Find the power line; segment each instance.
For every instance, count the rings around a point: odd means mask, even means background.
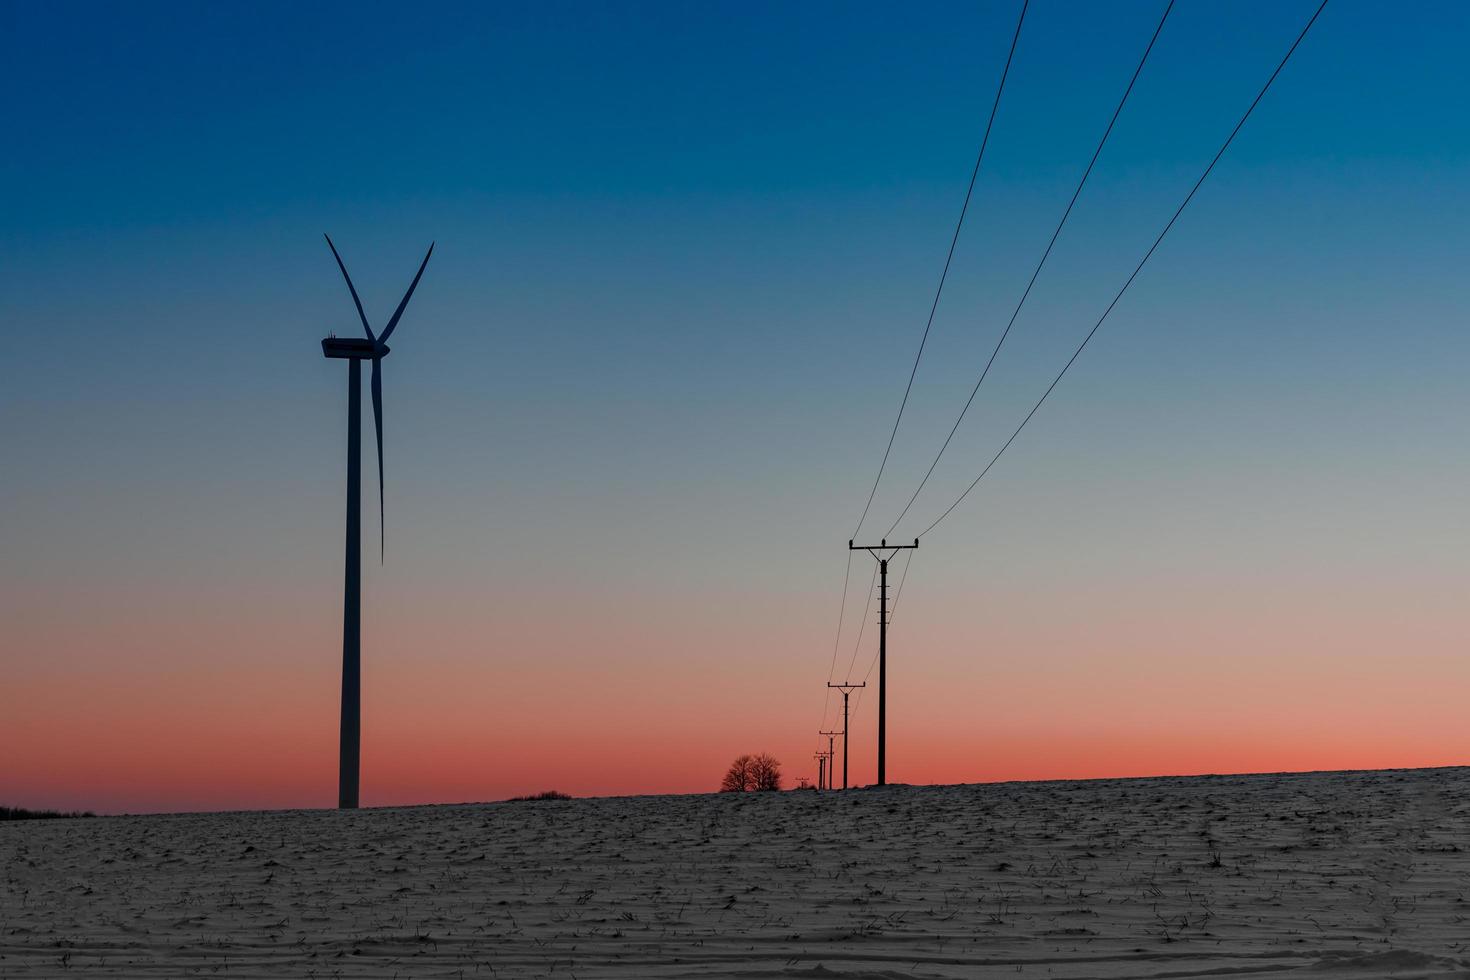
[[[1111,118],[1026,286],[990,356],[952,428],[925,474],[901,512],[885,534],[891,535],[912,506],[931,476],[972,404],[1026,302],[1114,128],[1174,5],[1174,0],[1169,0]]]
[[[1228,148],[1325,8],[1328,0],[1322,0],[1318,7],[1204,171],[1121,288],[1040,398],[982,471],[949,507],[919,534],[919,538],[928,533],[948,516],[969,494],[1000,458],[1049,396],[1100,328],[1199,189]]]
[[[895,593],[893,605],[889,612],[889,623],[891,624],[896,615],[896,611],[913,558],[916,553],[916,549],[907,552],[898,588]],[[878,662],[879,654],[876,650],[864,676],[863,681],[858,690],[858,698],[853,710],[860,708],[866,684]],[[852,672],[849,671],[849,679]]]
[[[845,678],[850,679],[852,672],[861,643],[874,593],[874,587],[877,581],[878,569],[875,564],[872,575],[858,635],[854,647],[853,652]],[[851,554],[851,548],[848,553]]]
[[[852,556],[849,550],[842,592],[842,596],[836,634],[831,661],[829,668],[829,682],[833,679],[840,640],[845,618],[845,605],[850,579]],[[827,714],[831,704],[831,694],[829,690],[824,706],[822,720],[824,728],[826,723]]]
[[[1029,4],[1029,0],[1023,1],[969,182],[931,307],[900,406],[877,473],[859,520],[853,532],[853,538],[860,532],[872,505],[901,422],[944,288],[991,133]],[[845,599],[850,582],[851,554],[850,550],[844,578],[841,607],[845,614]],[[832,662],[829,668],[829,686],[835,669],[836,651],[840,641],[842,618],[841,612]],[[861,642],[862,631],[861,626],[849,668],[849,676]],[[832,700],[830,685],[823,711],[823,726]],[[872,599],[872,586],[870,582],[868,602]],[[867,610],[865,605],[863,622],[865,628]]]
[[[836,635],[831,662],[829,669],[829,681],[834,671],[840,639],[845,617],[845,604],[848,584],[850,579],[851,561],[851,553],[849,552],[845,576]]]
[[[896,611],[913,557],[912,550],[906,557],[904,568],[900,576],[899,586],[896,591],[892,607],[889,612],[889,623],[891,624],[896,615]],[[876,650],[869,667],[864,675],[863,682],[866,683],[878,661],[878,654]],[[860,705],[862,696],[860,692],[859,699]]]
[[[896,610],[903,591],[910,565],[913,559],[914,551],[910,551],[906,559],[905,564],[889,615],[890,623],[896,615]]]
[[[872,601],[874,585],[877,579],[876,567],[871,577],[860,622],[859,631],[855,642],[853,654],[846,674],[850,676],[853,664],[865,630],[868,609]],[[832,707],[831,690],[829,689],[824,705],[821,727],[826,728],[828,715]],[[828,684],[835,678],[835,666],[837,646],[834,642],[833,662],[829,670]],[[843,594],[843,608],[845,612],[845,597],[848,592],[848,583],[845,579]],[[839,644],[842,630],[842,620],[840,617],[837,640]],[[850,578],[851,564],[851,550],[849,553],[847,575]]]
[[[913,384],[948,274],[991,132],[1030,0],[1024,0],[974,166],[927,321],[895,422],[870,493],[859,521],[852,534],[854,538],[858,535],[869,511],[888,460]]]

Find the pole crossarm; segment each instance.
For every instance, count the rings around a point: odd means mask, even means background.
[[[896,552],[902,550],[913,550],[919,547],[919,539],[915,538],[912,544],[888,545],[886,539],[880,539],[880,544],[876,546],[868,545],[856,545],[853,539],[848,540],[849,550],[866,550],[876,559],[880,561],[887,560],[877,552],[886,550]],[[894,557],[889,554],[888,558]]]

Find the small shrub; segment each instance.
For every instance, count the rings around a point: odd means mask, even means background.
[[[539,793],[512,797],[506,802],[519,802],[553,800],[569,800],[573,798],[572,796],[555,790],[548,790]]]
[[[76,811],[65,812],[53,810],[29,810],[21,808],[0,807],[0,821],[43,819],[63,819],[96,817],[95,813],[90,812]]]

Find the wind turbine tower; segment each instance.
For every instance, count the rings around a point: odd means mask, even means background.
[[[359,803],[360,725],[360,543],[361,361],[371,360],[371,392],[377,449],[380,509],[380,562],[384,554],[383,499],[382,396],[381,361],[390,351],[387,343],[417,286],[434,248],[432,243],[413,280],[381,334],[375,334],[368,321],[355,287],[329,236],[324,236],[346,281],[366,336],[362,339],[327,337],[321,341],[324,357],[349,360],[348,387],[348,432],[346,530],[344,581],[343,656],[339,753],[339,808],[356,809]]]

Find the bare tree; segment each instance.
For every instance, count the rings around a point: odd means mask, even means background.
[[[754,788],[752,778],[752,766],[754,761],[751,755],[745,754],[736,758],[723,778],[720,788],[720,792],[743,792]]]
[[[753,790],[760,791],[776,791],[781,789],[782,776],[779,762],[767,753],[760,753],[753,758],[750,765],[751,773],[750,783]]]
[[[779,762],[767,753],[761,753],[754,755],[744,754],[734,760],[723,779],[720,788],[721,792],[772,791],[781,789],[782,776]]]

